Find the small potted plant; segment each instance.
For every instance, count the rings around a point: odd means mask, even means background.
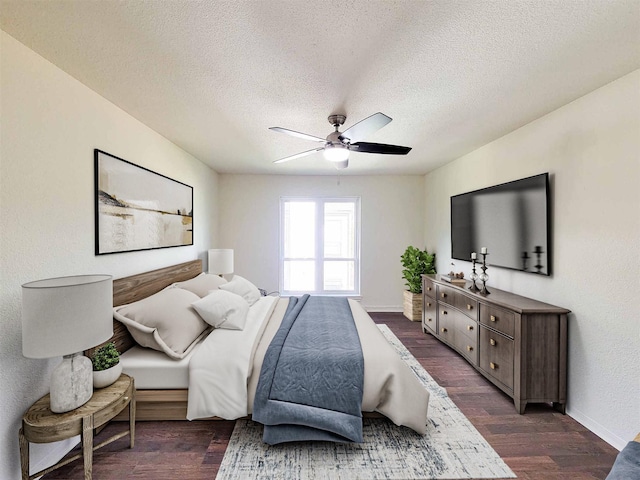
[[[429,254],[426,249],[422,250],[412,246],[409,246],[401,257],[402,265],[403,266],[402,275],[405,280],[405,284],[408,288],[404,293],[404,315],[410,320],[419,322],[422,318],[422,274],[429,274],[436,273],[435,264],[435,254]]]
[[[119,354],[114,342],[109,342],[96,350],[92,357],[93,371],[93,380],[94,388],[103,388],[112,384],[119,378],[122,371],[122,366],[119,362]]]

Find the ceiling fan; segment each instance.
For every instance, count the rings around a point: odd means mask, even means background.
[[[338,170],[348,167],[349,151],[365,153],[400,155],[405,155],[412,149],[408,147],[375,143],[361,142],[360,140],[388,124],[392,119],[382,113],[378,112],[355,124],[343,132],[339,131],[340,126],[344,124],[347,116],[338,114],[328,116],[329,123],[334,126],[335,131],[329,134],[326,139],[280,127],[270,127],[269,129],[274,131],[288,134],[300,138],[322,143],[322,146],[274,161],[274,163],[281,163],[322,151],[325,159],[333,163]]]

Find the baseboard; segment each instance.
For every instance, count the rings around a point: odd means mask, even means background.
[[[567,415],[568,415],[596,435],[611,445],[619,451],[623,449],[632,438],[624,439],[620,437],[589,417],[574,409],[567,408]]]
[[[392,313],[403,313],[403,306],[377,306],[373,305],[371,306],[367,305],[363,305],[363,306],[367,312],[371,312]]]
[[[36,443],[30,443],[30,475],[43,470],[55,464],[71,451],[74,447],[80,443],[80,435],[59,442],[38,444]]]

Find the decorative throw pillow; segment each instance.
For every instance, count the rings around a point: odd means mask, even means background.
[[[249,310],[249,305],[245,299],[239,295],[225,290],[214,290],[207,296],[193,303],[192,306],[205,321],[210,325],[217,328],[236,330],[241,330],[244,328]]]
[[[201,298],[206,296],[212,290],[218,289],[220,285],[227,283],[227,280],[220,276],[208,274],[204,272],[189,280],[175,283],[172,286],[193,292]]]
[[[125,325],[137,343],[143,346],[164,352],[171,358],[180,359],[187,355],[201,337],[207,334],[208,325],[191,307],[191,303],[200,299],[195,293],[178,288],[167,288],[155,294],[136,302],[114,308],[114,317]]]
[[[257,287],[249,281],[238,275],[234,275],[231,281],[219,286],[220,290],[225,290],[242,296],[247,302],[251,306],[260,299],[261,295]]]

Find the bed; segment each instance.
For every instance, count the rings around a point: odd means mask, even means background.
[[[289,304],[289,298],[263,297],[250,307],[247,324],[241,331],[222,328],[208,328],[180,358],[171,358],[163,352],[140,346],[125,325],[114,318],[114,334],[111,340],[121,353],[122,370],[135,378],[137,390],[137,420],[233,419],[251,415],[264,359],[272,340],[277,333]],[[364,361],[364,390],[362,396],[362,411],[364,416],[386,416],[396,424],[407,426],[420,433],[425,433],[429,394],[415,375],[390,346],[370,317],[357,301],[348,300],[348,304],[360,339]],[[114,280],[114,307],[127,306],[151,297],[176,283],[180,286],[203,276],[201,260],[196,260],[128,277]],[[229,387],[215,384],[235,376],[238,388],[231,401],[227,398]],[[221,366],[231,357],[243,357],[245,363]],[[209,384],[194,383],[197,376],[208,378]],[[239,337],[244,344],[232,345]],[[251,322],[252,316],[263,320]]]

